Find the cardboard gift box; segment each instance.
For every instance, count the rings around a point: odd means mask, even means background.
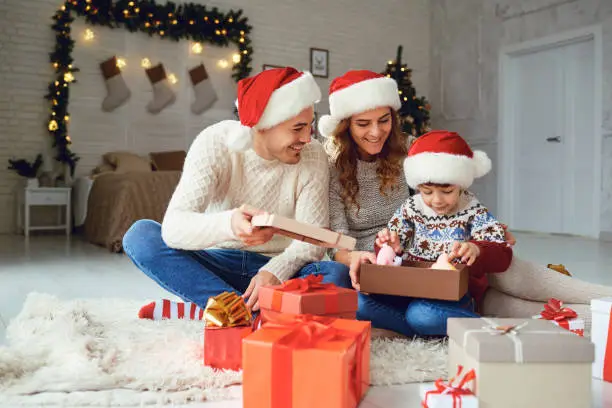
[[[354,318],[358,307],[358,296],[355,290],[338,287],[330,283],[322,283],[323,275],[310,275],[304,278],[296,278],[285,282],[281,285],[265,286],[260,288],[258,298],[263,320],[272,314],[263,313],[264,310],[292,314],[307,314]]]
[[[434,384],[420,384],[420,395],[422,404],[422,408],[479,408],[478,400],[470,386],[474,382],[475,376],[475,371],[471,370],[462,376],[463,367],[459,366],[457,369],[457,375],[449,380],[447,384],[441,379],[436,380]]]
[[[588,340],[543,320],[522,319],[449,318],[447,325],[449,340],[449,370],[454,367],[461,366],[468,370],[474,369],[476,376],[474,392],[477,397],[481,408],[549,407],[562,408],[587,408],[592,406],[591,377],[591,368],[594,358],[594,345]]]
[[[262,327],[243,340],[243,408],[310,408],[314,407],[337,408],[355,408],[364,397],[369,386],[370,322],[304,315],[293,318],[284,317],[277,321],[265,323]]]
[[[307,242],[314,245],[332,248],[354,250],[356,243],[356,239],[324,228],[318,227],[297,221],[293,219],[274,214],[267,213],[254,216],[251,221],[252,225],[258,227],[273,227],[279,229],[279,234],[284,235],[290,238]]]
[[[242,339],[253,332],[252,317],[243,299],[235,293],[225,292],[215,297],[209,298],[203,317],[206,325],[204,329],[204,364],[217,369],[224,369],[238,371],[242,366]]]
[[[591,338],[595,346],[595,360],[592,369],[592,376],[608,382],[612,382],[612,321],[611,317],[612,303],[612,298],[591,299],[592,322],[591,333]]]
[[[540,319],[547,320],[554,324],[580,336],[584,336],[585,323],[584,319],[578,317],[577,313],[572,309],[563,306],[562,302],[553,298],[545,305],[543,311],[533,317],[535,319]]]
[[[466,293],[468,289],[469,273],[468,267],[462,264],[456,265],[454,270],[431,269],[432,262],[403,261],[402,266],[394,266],[367,264],[361,265],[359,281],[361,291],[366,293],[381,294],[455,301],[460,300]]]

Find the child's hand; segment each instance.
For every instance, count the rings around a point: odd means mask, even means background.
[[[375,243],[378,247],[382,247],[385,244],[389,245],[394,251],[397,255],[401,252],[401,248],[399,238],[397,232],[391,232],[386,228],[378,233]]]
[[[480,255],[480,251],[479,247],[475,244],[471,242],[457,242],[456,240],[453,244],[451,252],[449,255],[449,259],[454,260],[452,259],[461,258],[461,263],[466,263],[469,267],[475,262],[476,258]]]

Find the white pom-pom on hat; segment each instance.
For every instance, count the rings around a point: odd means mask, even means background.
[[[319,120],[318,125],[318,129],[321,134],[325,137],[330,137],[333,133],[340,122],[340,121],[336,119],[329,115],[323,115]]]

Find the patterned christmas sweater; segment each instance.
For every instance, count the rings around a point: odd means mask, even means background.
[[[460,196],[458,209],[454,214],[446,215],[437,215],[430,207],[426,206],[420,194],[409,197],[405,203],[397,210],[389,222],[388,227],[390,231],[397,232],[404,252],[403,257],[407,260],[416,260],[435,261],[442,252],[450,253],[454,241],[466,242],[470,241],[479,246],[480,254],[475,263],[470,266],[470,292],[479,303],[488,285],[486,273],[503,272],[509,267],[512,256],[512,250],[506,245],[504,227],[478,200],[470,191],[464,191]]]

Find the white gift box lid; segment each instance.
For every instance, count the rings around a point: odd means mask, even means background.
[[[608,298],[592,299],[591,302],[591,311],[600,313],[609,314],[611,313],[612,305],[612,297],[606,297]]]

